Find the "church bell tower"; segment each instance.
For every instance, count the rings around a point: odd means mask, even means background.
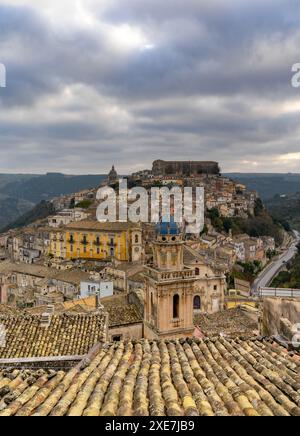
[[[145,337],[150,338],[167,338],[188,337],[192,336],[194,331],[193,314],[193,301],[195,277],[195,270],[184,265],[183,258],[183,247],[184,243],[181,232],[175,222],[169,223],[162,223],[157,226],[157,236],[153,246],[153,264],[145,266],[145,287],[146,291],[145,314]]]

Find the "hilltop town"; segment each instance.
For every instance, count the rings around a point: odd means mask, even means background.
[[[0,348],[0,415],[156,415],[300,415],[300,402],[298,381],[300,360],[295,346],[293,325],[298,321],[294,314],[299,312],[299,298],[267,298],[254,292],[253,286],[263,272],[294,243],[294,236],[272,220],[256,192],[248,190],[246,186],[223,176],[217,162],[168,162],[154,161],[152,170],[142,170],[127,177],[128,187],[142,186],[149,190],[153,187],[205,187],[205,225],[200,234],[188,234],[183,226],[174,222],[166,223],[99,222],[96,218],[98,188],[106,185],[117,187],[119,177],[113,165],[106,180],[94,188],[52,199],[50,216],[0,235],[0,324],[5,328],[5,343]],[[21,403],[14,387],[19,386],[22,380],[24,392]],[[124,393],[120,388],[119,380],[126,383]],[[45,389],[45,398],[38,395],[40,389]],[[83,385],[89,394],[81,393]]]

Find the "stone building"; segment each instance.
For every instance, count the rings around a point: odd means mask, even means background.
[[[77,222],[88,218],[88,214],[83,209],[77,208],[73,208],[75,209],[65,209],[58,213],[57,215],[51,216],[48,219],[48,223],[49,227],[54,228],[59,228],[60,226],[64,226],[69,224],[73,222]]]
[[[140,225],[128,222],[116,222],[112,223],[108,222],[103,223],[96,221],[81,221],[79,222],[70,224],[62,229],[56,230],[54,229],[51,233],[50,254],[55,258],[66,260],[74,259],[93,260],[105,260],[114,258],[119,261],[128,262],[140,262],[142,258],[142,231]]]
[[[299,344],[298,348],[300,348],[300,300],[296,298],[279,298],[276,297],[272,298],[265,298],[263,302],[263,314],[261,320],[261,334],[263,335],[279,337],[285,342],[294,342]]]
[[[219,164],[217,162],[205,161],[169,161],[157,160],[153,162],[153,166],[152,171],[154,176],[180,175],[189,177],[190,176],[195,176],[205,174],[218,175],[220,172]]]
[[[118,175],[116,169],[115,171],[115,166],[113,165],[111,170],[108,175],[108,183],[109,185],[114,184],[118,181]]]
[[[199,253],[188,246],[184,244],[184,264],[188,267],[194,269],[196,278],[195,287],[196,294],[200,297],[194,303],[194,315],[205,312],[205,313],[212,314],[224,310],[224,297],[227,285],[226,281],[226,277],[224,273],[224,267],[216,261],[212,261],[207,260]]]
[[[68,270],[64,271],[33,264],[17,263],[6,261],[0,263],[0,303],[23,306],[23,304],[28,303],[28,297],[25,293],[29,291],[33,294],[33,303],[38,305],[40,301],[54,292],[61,292],[65,299],[72,299],[77,298],[80,294],[80,282],[89,280],[89,274],[77,269]]]

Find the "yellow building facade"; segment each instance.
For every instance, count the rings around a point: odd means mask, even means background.
[[[142,231],[140,226],[130,223],[102,223],[95,221],[82,221],[67,225],[64,229],[60,229],[51,233],[50,253],[53,257],[68,260],[76,259],[91,260],[100,260],[115,259],[119,261],[134,262],[139,262],[142,257]]]

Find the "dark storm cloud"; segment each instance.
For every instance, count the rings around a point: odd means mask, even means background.
[[[0,91],[0,143],[1,171],[37,171],[54,170],[74,172],[103,172],[114,161],[122,172],[148,166],[154,158],[178,158],[222,160],[222,167],[229,170],[300,170],[300,159],[284,161],[286,168],[280,168],[283,155],[297,154],[299,139],[299,92],[290,86],[291,65],[300,60],[299,2],[295,0],[235,1],[167,0],[163,1],[115,0],[100,3],[91,1],[81,2],[81,9],[77,13],[70,2],[69,14],[62,16],[57,8],[57,21],[34,1],[29,0],[26,7],[18,0],[15,6],[4,5],[0,0],[0,61],[7,66],[7,88]],[[52,13],[56,1],[51,1]]]

